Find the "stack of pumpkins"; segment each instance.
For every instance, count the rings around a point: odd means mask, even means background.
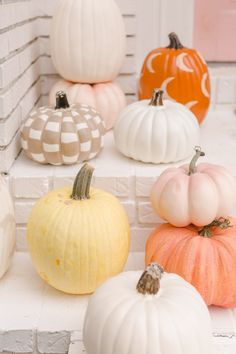
[[[124,94],[117,84],[112,81],[116,78],[119,73],[124,61],[126,50],[126,38],[124,22],[117,4],[112,0],[87,1],[81,0],[68,1],[68,0],[60,1],[53,19],[51,35],[51,52],[53,62],[58,72],[63,79],[55,84],[50,93],[50,104],[55,105],[55,96],[58,91],[64,91],[67,95],[69,103],[83,103],[95,108],[101,115],[104,119],[107,130],[113,128],[115,120],[120,112],[126,105],[126,100]]]
[[[157,214],[169,223],[159,226],[150,236],[146,245],[146,263],[157,261],[169,272],[176,273],[195,286],[205,301],[207,305],[214,305],[224,307],[236,307],[236,285],[235,281],[236,271],[236,219],[229,217],[236,200],[236,184],[235,179],[224,167],[207,163],[196,164],[199,157],[204,155],[200,148],[196,146],[196,153],[189,165],[184,165],[178,168],[168,168],[162,173],[153,187],[151,194],[151,200],[153,207]]]
[[[145,60],[140,77],[139,94],[140,101],[132,104],[123,110],[119,117],[114,129],[114,133],[116,145],[120,152],[126,156],[147,163],[167,163],[180,161],[188,157],[192,154],[192,148],[199,143],[200,134],[199,123],[201,123],[207,112],[210,101],[210,86],[208,69],[204,60],[196,50],[184,47],[175,33],[169,33],[170,43],[168,47],[156,49],[149,54]]]
[[[126,48],[126,38],[124,22],[119,9],[114,0],[101,0],[97,1],[89,0],[60,0],[52,21],[51,40],[51,50],[53,62],[58,72],[64,78],[55,84],[50,93],[50,106],[42,107],[32,113],[23,126],[21,137],[22,147],[29,158],[42,164],[67,165],[89,160],[97,156],[103,146],[103,137],[107,130],[112,128],[120,112],[126,105],[125,95],[116,83],[112,82],[118,75],[125,58]]]

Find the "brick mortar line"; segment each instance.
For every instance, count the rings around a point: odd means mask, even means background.
[[[22,52],[29,47],[34,43],[41,39],[45,39],[49,40],[50,38],[49,34],[48,36],[39,35],[33,38],[33,39],[22,46],[11,52],[7,55],[6,56],[1,58],[0,61],[0,65],[8,61],[14,57],[15,56]],[[133,53],[126,53],[127,58],[128,57],[132,57],[131,56],[135,57],[135,54]],[[132,37],[134,36],[127,36],[127,38]]]
[[[11,3],[16,3],[25,2],[29,2],[32,0],[0,0],[0,5],[3,5]]]
[[[18,133],[20,129],[20,127],[19,127],[12,138],[8,144],[4,146],[0,146],[0,154],[3,150],[4,152],[11,144],[15,137]],[[24,95],[19,102],[20,105],[21,102],[25,97],[30,90],[33,86],[37,85],[38,82],[40,82],[40,78],[39,76],[29,88]],[[37,107],[37,105],[40,100],[42,96],[43,95],[39,95],[39,96],[35,102],[34,105],[31,110]]]
[[[36,37],[34,38],[33,39],[22,46],[11,52],[6,56],[0,59],[0,65],[1,65],[8,61],[17,55],[21,53],[26,49],[30,47],[33,43],[37,42],[38,39],[42,37]]]
[[[52,20],[53,16],[49,15],[37,15],[39,16],[35,16],[26,20],[21,21],[3,28],[1,29],[0,30],[0,34],[8,32],[18,27],[20,27],[28,23],[30,23],[39,19],[47,19]],[[134,14],[122,14],[122,17],[127,18],[136,18],[136,15]]]
[[[21,74],[6,86],[0,90],[0,96],[11,90],[14,85],[23,77],[26,73],[41,57],[41,55],[40,55],[32,61]],[[10,116],[11,112],[7,117],[1,118],[0,116],[0,121],[6,119]],[[15,109],[17,105],[16,105],[14,109]]]
[[[39,19],[48,19],[53,17],[51,16],[43,15],[41,16],[35,16],[26,20],[24,20],[0,29],[0,35],[4,33],[9,32],[18,27],[20,27],[24,26],[24,25],[35,21]]]

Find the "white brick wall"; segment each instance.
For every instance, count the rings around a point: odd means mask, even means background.
[[[40,77],[39,52],[39,47],[37,43],[36,23],[37,19],[32,0],[26,0],[22,1],[1,1],[0,6],[0,40],[1,44],[0,53],[0,171],[8,170],[20,150],[19,137],[19,128],[21,123],[32,108],[39,101],[41,88],[39,82]]]

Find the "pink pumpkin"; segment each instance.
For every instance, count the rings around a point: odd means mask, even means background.
[[[109,130],[113,127],[116,120],[118,116],[121,111],[126,105],[126,100],[125,96],[123,92],[118,85],[112,82],[91,85],[87,84],[73,83],[62,79],[55,84],[52,88],[50,92],[49,100],[51,105],[55,105],[55,96],[58,91],[63,91],[66,93],[68,100],[70,104],[75,103],[83,103],[95,108],[100,114],[105,121],[106,129]]]
[[[210,224],[214,220],[220,217],[226,217],[232,210],[236,197],[236,183],[234,178],[224,167],[207,163],[202,163],[196,166],[196,163],[199,157],[205,155],[199,147],[195,147],[196,153],[189,165],[184,165],[178,168],[169,168],[162,173],[153,187],[151,194],[151,203],[156,212],[160,217],[177,227],[185,227],[192,223],[197,226],[202,226]]]

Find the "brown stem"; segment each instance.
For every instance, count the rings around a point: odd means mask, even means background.
[[[164,91],[158,89],[154,89],[153,92],[152,98],[149,104],[149,105],[154,106],[163,106],[163,99]]]
[[[94,170],[95,169],[86,163],[82,167],[77,175],[75,180],[74,183],[71,198],[75,200],[85,200],[90,199],[90,188],[92,177]]]
[[[58,91],[56,94],[56,104],[55,108],[56,110],[59,109],[63,109],[68,108],[70,107],[67,99],[66,93],[63,91]]]
[[[196,173],[197,169],[196,163],[200,156],[205,156],[205,153],[201,151],[201,147],[197,146],[194,147],[196,148],[194,148],[196,152],[191,161],[189,167],[189,171],[188,175],[190,175]]]
[[[167,45],[167,48],[172,49],[176,49],[176,50],[184,48],[184,47],[180,41],[176,33],[172,32],[168,35],[168,36],[170,40],[170,43],[168,47]]]
[[[136,288],[139,293],[144,294],[154,294],[154,295],[158,293],[160,286],[160,280],[164,272],[163,268],[156,263],[151,263],[150,266],[149,264],[139,280]]]
[[[212,230],[213,227],[218,227],[223,230],[233,226],[230,224],[230,220],[229,220],[225,218],[220,218],[213,221],[213,222],[205,226],[197,232],[201,236],[210,238],[213,235]]]

